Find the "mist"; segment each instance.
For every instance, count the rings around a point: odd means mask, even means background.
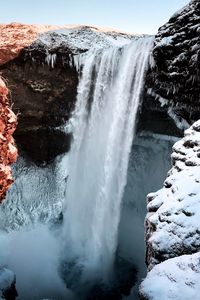
[[[58,268],[60,256],[59,245],[57,238],[53,234],[46,225],[37,225],[37,227],[20,231],[15,231],[8,233],[0,233],[1,238],[0,251],[0,266],[6,266],[15,272],[17,280],[16,283],[16,287],[20,300],[50,298],[62,300],[63,299],[74,299],[60,277],[58,272]]]

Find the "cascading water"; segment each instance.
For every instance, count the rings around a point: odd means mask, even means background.
[[[86,55],[79,84],[76,108],[70,122],[74,140],[68,159],[68,168],[69,174],[66,195],[66,208],[64,216],[64,237],[67,247],[67,259],[73,262],[82,269],[82,276],[86,278],[102,277],[105,281],[112,271],[118,240],[118,228],[120,219],[121,203],[126,181],[129,156],[134,135],[137,113],[150,51],[152,47],[153,39],[149,37],[139,39],[122,48],[112,48],[90,52]]]

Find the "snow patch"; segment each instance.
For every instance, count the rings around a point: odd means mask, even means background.
[[[177,258],[170,259],[154,267],[152,271],[150,271],[146,278],[141,285],[140,290],[141,294],[145,299],[158,300],[185,300],[198,299],[200,288],[200,253],[190,255],[184,255]]]

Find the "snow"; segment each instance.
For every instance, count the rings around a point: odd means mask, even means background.
[[[173,167],[170,171],[168,176],[164,183],[164,186],[161,190],[154,194],[149,195],[149,202],[148,207],[149,213],[147,218],[150,223],[156,226],[156,229],[150,237],[149,242],[157,251],[165,253],[165,256],[172,256],[181,251],[188,249],[189,252],[194,251],[196,247],[200,247],[200,240],[198,236],[199,219],[198,212],[200,205],[199,193],[200,189],[199,182],[200,184],[200,158],[198,157],[200,144],[200,132],[195,130],[196,126],[200,126],[200,122],[196,122],[190,129],[185,132],[185,137],[174,145],[172,157]],[[163,203],[154,214],[150,213],[156,209],[158,202]]]
[[[159,300],[186,300],[197,299],[200,289],[200,235],[199,222],[200,200],[200,121],[196,121],[190,128],[186,130],[184,138],[175,143],[171,157],[173,166],[169,172],[162,189],[154,193],[149,194],[147,198],[148,206],[147,204],[148,213],[146,219],[147,251],[147,262],[150,271],[140,287],[140,293],[144,299]]]
[[[180,255],[184,252],[189,254],[194,252],[200,250],[199,222],[200,200],[199,194],[200,190],[200,160],[199,156],[200,144],[200,132],[198,131],[200,127],[200,121],[194,124],[191,128],[185,131],[185,137],[176,143],[173,147],[172,161],[173,165],[172,169],[169,171],[168,176],[164,183],[164,187],[157,192],[148,196],[148,207],[147,224],[154,227],[155,229],[150,235],[148,243],[155,255],[151,259],[149,263],[151,268],[155,263],[159,263],[157,257],[162,260],[172,257]]]
[[[168,45],[172,43],[173,39],[173,36],[168,36],[163,38],[159,41],[161,42],[158,42],[156,46],[160,46],[159,47],[164,45]]]
[[[70,27],[66,27],[49,31],[44,33],[40,34],[38,40],[34,43],[39,44],[44,46],[52,50],[53,49],[65,45],[75,53],[81,52],[79,50],[85,51],[91,48],[101,48],[113,46],[117,46],[119,47],[129,43],[135,38],[143,37],[143,35],[130,34],[121,32],[113,31],[109,31],[87,26],[74,26]]]
[[[68,63],[71,67],[75,67],[79,73],[84,61],[85,55],[88,50],[95,50],[107,48],[112,47],[122,47],[130,43],[134,40],[146,36],[121,32],[109,29],[102,29],[94,27],[86,26],[74,26],[70,25],[62,28],[58,28],[41,33],[38,35],[38,39],[32,44],[32,48],[36,48],[40,47],[44,48],[46,52],[46,56],[45,61],[51,68],[54,68],[57,58],[57,54],[61,48],[61,52],[64,52],[68,56],[67,61],[63,60],[63,64]],[[152,64],[154,63],[152,58]]]
[[[183,255],[177,258],[170,259],[154,267],[152,271],[150,271],[146,278],[141,285],[140,290],[142,295],[148,299],[155,300],[185,300],[198,299],[199,295],[200,287],[200,252],[192,255]]]

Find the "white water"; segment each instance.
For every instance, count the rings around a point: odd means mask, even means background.
[[[84,276],[89,277],[101,276],[105,280],[112,270],[117,246],[122,197],[126,183],[129,156],[135,131],[136,118],[150,51],[153,42],[151,38],[144,38],[133,42],[122,49],[118,48],[112,48],[101,51],[89,52],[85,60],[79,85],[76,108],[71,120],[71,124],[74,140],[69,156],[68,168],[69,174],[66,197],[66,208],[64,216],[64,239],[67,245],[66,254],[69,260],[76,260],[76,264],[81,267]]]

